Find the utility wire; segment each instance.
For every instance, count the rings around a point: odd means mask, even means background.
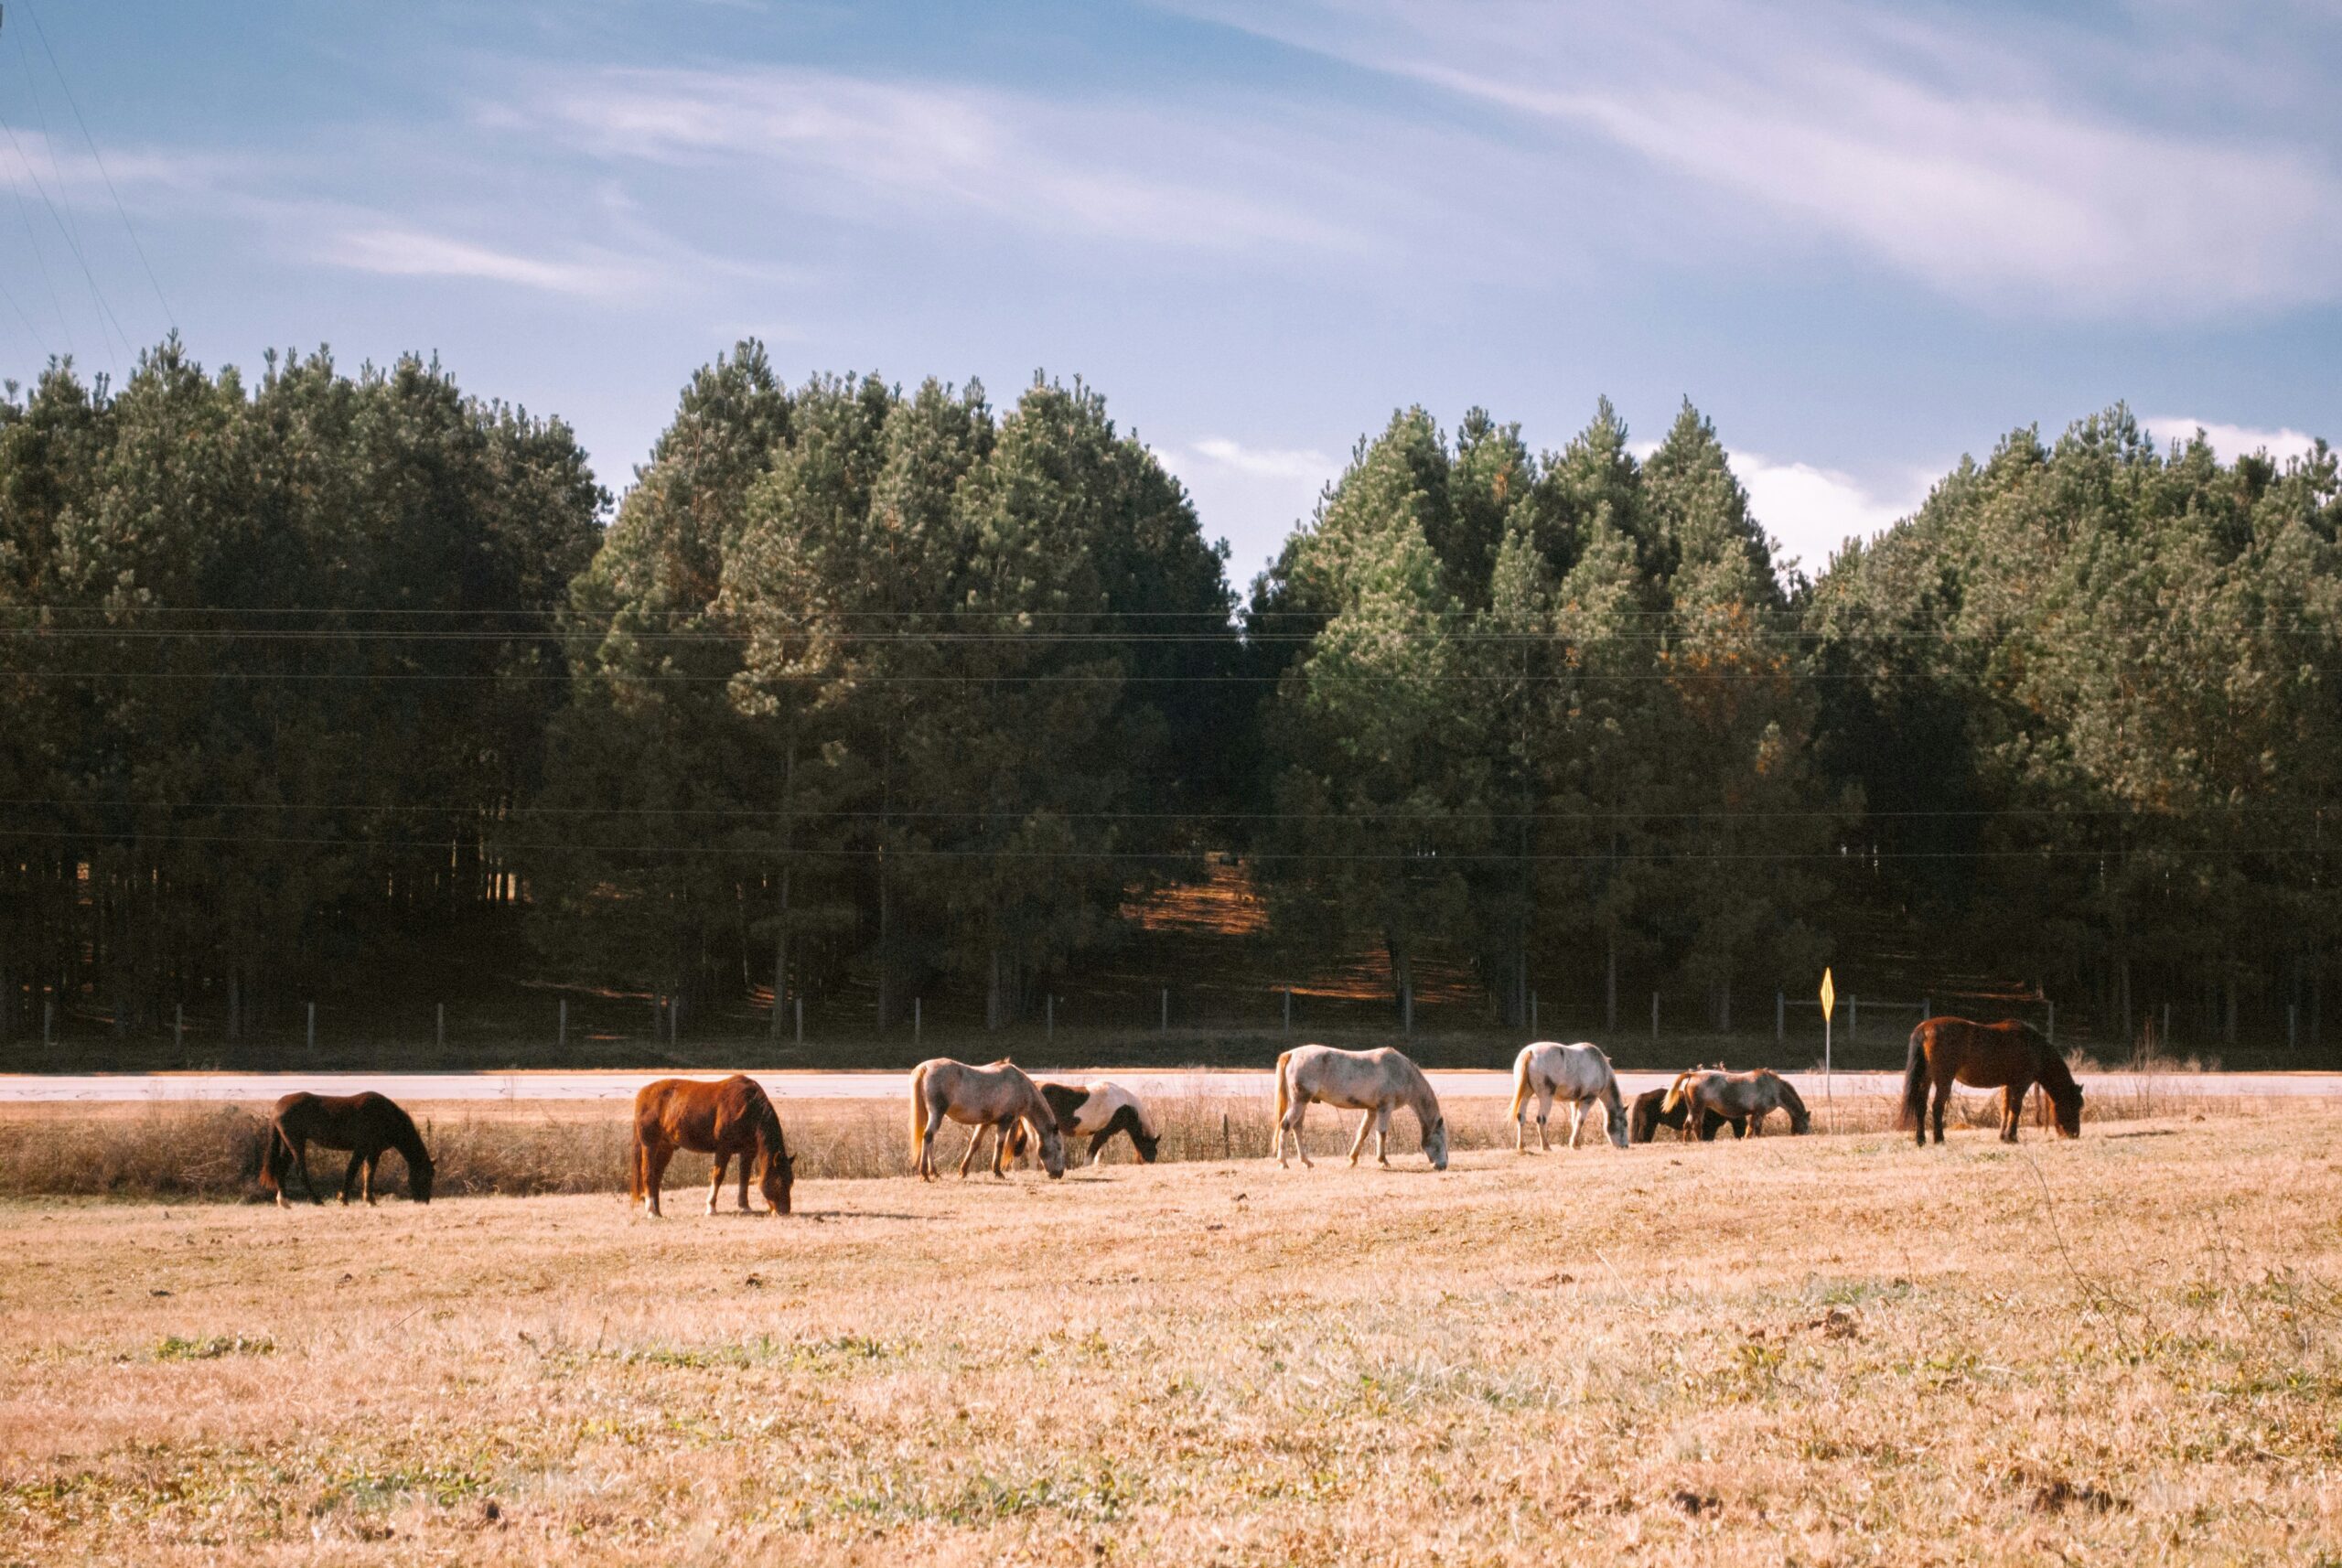
[[[2103,849],[2043,847],[1999,851],[1735,852],[1670,850],[1580,854],[1247,851],[1241,858],[1250,864],[1404,864],[1428,868],[1466,865],[1664,863],[1765,864],[1789,862],[1862,862],[2097,861],[2111,853]],[[1192,864],[1199,853],[1192,850],[1069,850],[950,849],[870,845],[796,848],[788,854],[838,859],[992,860],[1063,862],[1112,861]],[[345,836],[149,833],[124,835],[91,830],[58,829],[20,831],[12,836],[25,840],[289,845],[445,852],[454,847],[451,839],[398,840]],[[573,839],[536,842],[505,840],[490,836],[482,841],[496,852],[593,852],[615,854],[712,855],[750,859],[771,858],[745,849],[704,843],[580,843]],[[2342,851],[2339,842],[2332,849],[2309,843],[2241,847],[2167,848],[2155,853],[2172,858],[2199,860],[2300,857]]]
[[[101,340],[118,376],[121,363],[114,356],[113,343],[105,338],[103,328],[110,321],[126,350],[134,356],[135,349],[96,281],[77,231],[51,197],[18,143],[17,151],[33,175],[36,188],[80,267],[101,315]],[[53,137],[49,134],[34,78],[30,56],[18,34],[16,43],[29,96],[40,124],[44,149],[49,158],[59,187],[59,195],[66,195],[62,168],[56,159]],[[13,145],[16,140],[12,127],[7,131]]]
[[[28,0],[17,0],[32,22],[36,33],[87,145],[157,299],[174,333],[177,330],[176,319],[103,160],[38,16]]]

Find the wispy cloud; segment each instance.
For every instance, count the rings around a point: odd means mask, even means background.
[[[1339,465],[1327,455],[1310,448],[1249,447],[1231,439],[1214,436],[1194,442],[1194,451],[1207,461],[1252,478],[1324,483],[1335,477]]]
[[[640,261],[609,254],[593,254],[564,259],[536,257],[404,226],[371,225],[340,230],[326,236],[315,248],[315,259],[343,268],[393,276],[481,279],[555,293],[595,298],[615,297],[641,287],[650,276]]]
[[[518,101],[483,108],[483,122],[500,128],[542,125],[608,161],[725,167],[745,199],[777,198],[866,220],[885,209],[927,220],[938,209],[980,213],[1021,229],[1092,235],[1168,247],[1351,244],[1356,238],[1310,199],[1308,171],[1235,129],[1145,104],[1114,107],[1034,98],[953,83],[869,79],[808,68],[768,66],[726,71],[615,69],[532,76]]]
[[[1974,25],[1955,35],[1835,5],[1787,14],[1776,7],[1718,2],[1662,13],[1644,7],[1562,12],[1545,4],[1433,5],[1423,0],[1359,0],[1355,4],[1252,5],[1225,19],[1496,109],[1531,133],[1620,147],[1709,193],[1722,226],[1788,242],[1823,235],[1956,297],[2005,310],[2095,316],[2148,308],[2187,315],[2342,298],[2342,177],[2314,128],[2272,126],[2255,135],[2163,125],[2099,104],[2086,84],[2053,74],[2039,62],[2057,58],[2030,27],[2002,40]],[[2208,123],[2251,124],[2240,112]]]
[[[2141,419],[2141,424],[2159,440],[2186,444],[2200,429],[2222,463],[2234,463],[2239,457],[2264,452],[2281,461],[2310,455],[2315,444],[2315,437],[2289,427],[2271,430],[2182,416],[2153,416]]]

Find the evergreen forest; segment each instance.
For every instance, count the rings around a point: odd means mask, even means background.
[[[1899,526],[1805,573],[1784,571],[1710,421],[1688,403],[1651,447],[1603,401],[1555,451],[1487,412],[1400,411],[1370,433],[1265,573],[1240,583],[1176,478],[1085,383],[1040,378],[997,406],[981,386],[839,373],[789,383],[753,341],[707,364],[618,495],[560,420],[478,396],[423,359],[347,371],[322,351],[209,372],[172,340],[115,386],[59,362],[0,399],[0,1039],[296,1033],[306,1003],[469,984],[654,1001],[668,1029],[765,1018],[777,1039],[793,1007],[885,1035],[922,1006],[987,1030],[1033,1027],[1086,985],[1146,997],[1192,981],[1145,940],[1149,912],[1199,886],[1231,890],[1258,972],[1304,986],[1350,975],[1380,1027],[1524,1030],[1535,1015],[1613,1030],[1654,1008],[1715,1034],[1773,1028],[1776,993],[1809,998],[1823,964],[1899,989],[2057,1004],[2070,1028],[2119,1055],[2175,1012],[2194,1040],[2316,1056],[2342,919],[2326,872],[2342,832],[2342,491],[2334,454],[2221,462],[2206,440],[2160,445],[2120,405],[1965,458]]]

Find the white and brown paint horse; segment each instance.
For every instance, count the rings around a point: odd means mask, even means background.
[[[1403,1053],[1386,1047],[1356,1053],[1319,1045],[1309,1045],[1282,1053],[1277,1060],[1275,1090],[1276,1158],[1285,1167],[1284,1139],[1289,1131],[1305,1166],[1312,1165],[1301,1137],[1307,1105],[1316,1102],[1364,1112],[1348,1155],[1355,1166],[1370,1129],[1376,1133],[1378,1163],[1387,1167],[1387,1132],[1393,1109],[1412,1109],[1420,1126],[1422,1145],[1434,1170],[1445,1170],[1448,1157],[1447,1136],[1440,1104],[1422,1071]]]
[[[1606,1132],[1611,1143],[1622,1149],[1629,1146],[1628,1120],[1612,1066],[1606,1054],[1590,1043],[1535,1042],[1522,1048],[1516,1059],[1510,1115],[1516,1123],[1516,1153],[1525,1153],[1525,1107],[1532,1095],[1536,1099],[1541,1153],[1548,1149],[1547,1127],[1550,1112],[1556,1098],[1567,1102],[1571,1111],[1568,1146],[1574,1149],[1589,1106],[1598,1101],[1604,1108]]]
[[[1037,1142],[1043,1167],[1052,1179],[1064,1176],[1064,1148],[1055,1112],[1031,1079],[1006,1058],[980,1068],[948,1058],[932,1058],[915,1067],[910,1077],[911,1104],[910,1129],[914,1164],[923,1179],[935,1179],[932,1143],[945,1118],[974,1128],[958,1172],[964,1178],[985,1127],[996,1132],[992,1174],[1004,1179],[1008,1130],[1020,1123],[1029,1127]]]
[[[1677,1076],[1661,1108],[1671,1112],[1680,1102],[1689,1108],[1682,1134],[1683,1142],[1692,1142],[1703,1115],[1710,1112],[1729,1120],[1746,1119],[1746,1137],[1759,1136],[1765,1114],[1777,1108],[1787,1112],[1792,1135],[1808,1133],[1811,1120],[1803,1101],[1789,1084],[1771,1069],[1731,1073],[1717,1069],[1692,1069]]]
[[[1157,1156],[1161,1134],[1136,1096],[1118,1083],[1103,1080],[1079,1086],[1043,1081],[1037,1085],[1055,1113],[1059,1133],[1066,1138],[1083,1136],[1090,1138],[1087,1163],[1093,1165],[1101,1161],[1105,1145],[1117,1134],[1127,1136],[1141,1163],[1153,1164]],[[1023,1157],[1035,1141],[1021,1123],[1007,1130],[1008,1154],[1012,1160]]]

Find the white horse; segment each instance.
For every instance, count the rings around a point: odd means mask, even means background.
[[[1387,1167],[1387,1133],[1393,1108],[1412,1109],[1418,1122],[1423,1147],[1434,1171],[1447,1166],[1447,1139],[1440,1104],[1424,1077],[1413,1061],[1399,1051],[1386,1047],[1354,1053],[1316,1044],[1282,1053],[1277,1060],[1275,1094],[1276,1153],[1281,1167],[1288,1165],[1284,1152],[1284,1133],[1290,1132],[1305,1167],[1312,1165],[1301,1139],[1306,1107],[1314,1101],[1364,1112],[1349,1153],[1349,1163],[1355,1166],[1370,1129],[1376,1133],[1378,1162]]]
[[[910,1129],[913,1161],[923,1180],[935,1178],[932,1141],[946,1118],[975,1128],[959,1167],[964,1178],[986,1126],[998,1130],[992,1169],[1001,1178],[1007,1144],[1004,1129],[1020,1122],[1030,1127],[1038,1143],[1044,1169],[1052,1179],[1064,1174],[1064,1150],[1056,1115],[1030,1078],[1005,1058],[980,1068],[948,1058],[932,1058],[914,1068],[910,1079]]]
[[[1510,1115],[1516,1123],[1516,1152],[1525,1152],[1525,1105],[1532,1094],[1536,1097],[1541,1153],[1548,1149],[1547,1124],[1552,1104],[1557,1097],[1570,1104],[1569,1147],[1575,1148],[1589,1103],[1598,1100],[1604,1107],[1606,1130],[1610,1141],[1620,1149],[1629,1147],[1628,1122],[1611,1063],[1605,1053],[1590,1043],[1534,1042],[1521,1049],[1515,1062]]]

